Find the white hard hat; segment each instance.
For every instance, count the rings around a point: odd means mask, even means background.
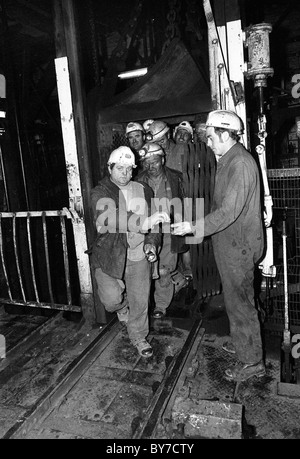
[[[144,132],[145,131],[146,133],[149,129],[149,127],[154,121],[153,119],[149,119],[147,120],[143,123]]]
[[[133,153],[129,147],[125,146],[120,146],[120,147],[112,151],[108,160],[107,164],[109,165],[117,163],[126,165],[131,166],[136,169],[135,161],[135,157]]]
[[[228,110],[216,110],[209,113],[207,119],[206,123],[206,127],[215,127],[227,129],[235,131],[239,134],[243,133],[244,126],[243,128],[243,123],[239,116],[235,112]]]
[[[161,139],[169,130],[170,129],[168,125],[165,122],[157,120],[158,121],[152,121],[154,122],[149,125],[148,131],[146,134],[146,138],[147,142],[154,142],[154,143]]]
[[[179,125],[175,127],[174,132],[174,136],[175,136],[178,129],[182,129],[187,131],[188,132],[193,136],[193,129],[191,125],[188,121],[182,121]]]
[[[145,143],[143,147],[139,151],[139,156],[141,161],[145,160],[145,159],[150,157],[154,155],[164,156],[165,154],[162,148],[159,144],[153,143]]]
[[[130,132],[139,130],[143,132],[144,132],[144,128],[143,127],[140,123],[135,122],[131,122],[127,124],[126,131],[126,137]]]

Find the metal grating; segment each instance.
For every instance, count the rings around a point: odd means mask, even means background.
[[[107,173],[107,162],[110,155],[113,150],[121,146],[129,146],[128,140],[125,135],[126,124],[104,124],[100,126],[99,131],[98,143],[101,154],[99,168],[99,177],[97,176],[97,180],[102,179]]]
[[[77,266],[75,254],[73,249],[74,245],[72,227],[68,222],[69,215],[64,210],[54,211],[0,212],[0,289],[1,293],[0,303],[15,305],[81,312],[81,307],[77,305],[79,301],[75,286],[78,284],[77,275],[74,271],[74,267]]]
[[[214,154],[204,143],[189,143],[186,147],[186,153],[183,158],[183,178],[186,197],[192,198],[195,204],[196,198],[203,198],[204,202],[204,214],[207,215],[210,210],[214,187],[215,168],[216,166]],[[190,245],[193,275],[193,284],[199,299],[209,297],[220,294],[222,290],[221,281],[213,253],[211,237],[207,237],[200,243]],[[196,218],[196,214],[192,217]]]
[[[265,308],[267,313],[266,322],[266,326],[272,329],[283,330],[284,326],[284,310],[285,306],[283,288],[283,258],[282,235],[282,222],[285,215],[286,219],[287,239],[288,292],[289,291],[288,299],[290,327],[293,332],[300,332],[300,168],[293,168],[291,169],[272,169],[268,171],[268,178],[270,191],[273,201],[273,228],[274,250],[274,263],[276,267],[276,277],[273,283],[271,293],[271,298],[266,300]]]

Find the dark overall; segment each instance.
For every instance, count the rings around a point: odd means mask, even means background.
[[[167,232],[163,232],[162,243],[162,248],[159,254],[159,269],[160,277],[153,282],[155,282],[154,295],[155,307],[164,313],[170,305],[174,294],[174,284],[171,275],[176,269],[178,258],[178,254],[186,251],[187,247],[185,243],[185,239],[180,236],[176,236]],[[170,202],[174,198],[179,198],[183,203],[184,193],[182,173],[164,166],[164,173],[162,179],[158,188],[156,190],[147,170],[138,175],[136,180],[147,184],[153,188],[154,196],[159,199],[165,198]],[[170,208],[166,208],[165,211],[170,212]]]
[[[259,170],[253,157],[241,144],[237,143],[218,161],[213,202],[211,213],[204,218],[204,236],[212,235],[213,250],[221,279],[223,288],[225,305],[230,325],[230,334],[239,360],[245,363],[256,363],[262,359],[262,347],[260,325],[254,299],[254,270],[263,253],[264,243],[261,209],[261,198]]]

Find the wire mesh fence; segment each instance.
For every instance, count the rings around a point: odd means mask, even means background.
[[[296,333],[300,331],[300,168],[294,168],[290,169],[269,169],[268,174],[269,186],[273,201],[273,233],[274,263],[276,267],[276,278],[271,280],[271,287],[264,302],[264,307],[266,311],[266,327],[271,329],[280,330],[284,330],[284,311],[287,306],[289,310],[289,323],[291,331]],[[288,304],[286,304],[284,296],[284,271],[283,248],[283,220],[286,224],[286,247],[287,269],[288,299]]]

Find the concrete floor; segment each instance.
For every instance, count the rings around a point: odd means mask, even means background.
[[[283,338],[281,333],[263,329],[263,335],[267,375],[260,379],[254,378],[240,384],[236,392],[235,384],[224,379],[223,374],[226,368],[234,362],[234,356],[222,350],[222,344],[229,332],[229,326],[227,316],[220,303],[211,309],[206,305],[202,310],[204,317],[203,326],[206,331],[199,357],[200,363],[199,373],[195,376],[192,386],[193,395],[201,399],[214,399],[222,401],[231,401],[235,395],[235,402],[243,405],[244,409],[243,429],[245,438],[264,439],[300,439],[300,384],[293,384],[293,388],[298,396],[297,398],[278,395],[278,383],[289,391],[290,386],[281,381],[281,345]]]

